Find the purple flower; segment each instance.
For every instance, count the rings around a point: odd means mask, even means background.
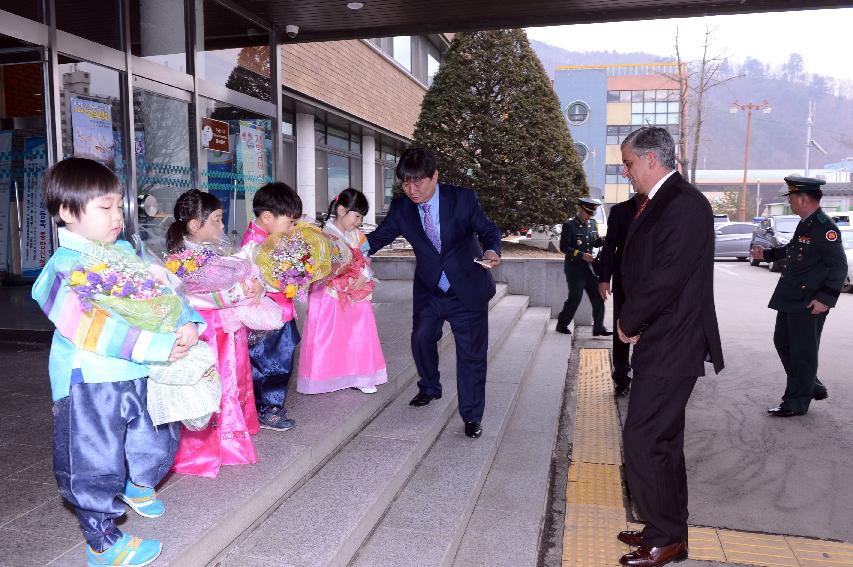
[[[104,284],[106,288],[112,288],[116,283],[117,279],[117,275],[114,273],[109,273],[104,280]]]
[[[141,285],[142,290],[148,291],[152,290],[155,286],[155,281],[151,279],[146,279]]]
[[[87,280],[90,284],[94,285],[98,285],[102,280],[101,275],[95,272],[88,272],[86,275]]]
[[[126,297],[134,293],[135,289],[132,283],[126,282],[118,293],[118,297]]]

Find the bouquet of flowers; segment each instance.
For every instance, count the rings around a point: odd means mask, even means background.
[[[145,331],[160,333],[174,332],[184,307],[182,299],[169,284],[169,279],[164,274],[156,275],[157,267],[115,244],[93,242],[81,258],[81,262],[70,274],[68,285],[77,296],[84,311],[102,309],[123,319],[131,325]],[[215,368],[215,356],[207,344],[198,343],[187,352],[187,356],[173,363],[149,363],[148,409],[155,425],[181,420],[189,429],[201,429],[205,427],[213,413],[218,411],[221,395],[221,383]]]
[[[327,287],[327,293],[338,299],[342,308],[351,303],[370,299],[375,287],[376,279],[370,266],[370,259],[365,256],[360,248],[360,243],[367,240],[359,230],[344,235],[334,224],[327,224],[324,230],[331,240],[332,275],[324,281]],[[356,290],[352,285],[362,276],[367,282]]]
[[[256,262],[265,281],[271,286],[284,293],[287,298],[296,299],[303,302],[307,300],[308,289],[310,284],[327,276],[331,271],[330,246],[329,239],[318,227],[305,223],[300,223],[292,234],[273,234],[260,246],[257,252]]]
[[[184,250],[168,255],[164,262],[169,271],[179,277],[192,305],[201,309],[219,309],[225,332],[235,332],[242,324],[253,330],[273,330],[282,327],[281,312],[271,298],[249,299],[248,295],[259,271],[247,257],[232,254],[230,246],[223,242],[216,244],[207,243],[198,245],[189,242]]]

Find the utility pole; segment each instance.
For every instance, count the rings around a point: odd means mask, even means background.
[[[746,221],[747,182],[748,170],[749,151],[751,128],[752,110],[760,110],[766,114],[771,113],[771,107],[766,99],[761,103],[753,103],[751,102],[742,104],[736,101],[731,104],[730,113],[734,114],[742,110],[747,110],[747,124],[744,163],[743,182],[741,192],[741,202],[739,208],[739,221]]]
[[[807,129],[806,146],[805,161],[804,176],[809,177],[810,155],[810,151],[812,143],[812,128],[815,110],[815,104],[814,99],[810,98],[809,103],[807,123]]]

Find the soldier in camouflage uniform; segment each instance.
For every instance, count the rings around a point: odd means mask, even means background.
[[[756,259],[767,261],[786,259],[786,266],[768,305],[777,312],[774,343],[787,375],[787,385],[780,406],[768,410],[769,415],[777,417],[792,417],[806,414],[812,399],[821,400],[828,398],[827,390],[817,377],[818,355],[821,334],[829,309],[835,306],[847,273],[847,262],[838,228],[820,208],[821,190],[824,180],[795,176],[785,177],[788,188],[787,196],[792,209],[801,219],[788,245],[769,249],[754,246],[752,253]]]
[[[562,225],[560,244],[560,251],[566,255],[564,268],[569,290],[569,295],[559,315],[556,330],[561,333],[570,334],[569,326],[581,301],[584,290],[592,304],[593,318],[593,336],[611,336],[613,333],[604,327],[604,303],[598,291],[598,280],[593,268],[595,258],[592,254],[593,248],[601,246],[603,242],[599,235],[596,221],[592,218],[596,209],[601,203],[597,199],[580,198],[577,215]]]

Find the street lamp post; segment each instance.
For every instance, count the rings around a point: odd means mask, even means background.
[[[760,110],[765,114],[770,113],[771,109],[769,103],[766,99],[761,103],[740,103],[736,101],[731,104],[730,113],[734,114],[741,110],[747,110],[747,124],[745,150],[743,179],[739,211],[739,220],[746,221],[747,180],[748,170],[749,151],[751,128],[752,110]]]

